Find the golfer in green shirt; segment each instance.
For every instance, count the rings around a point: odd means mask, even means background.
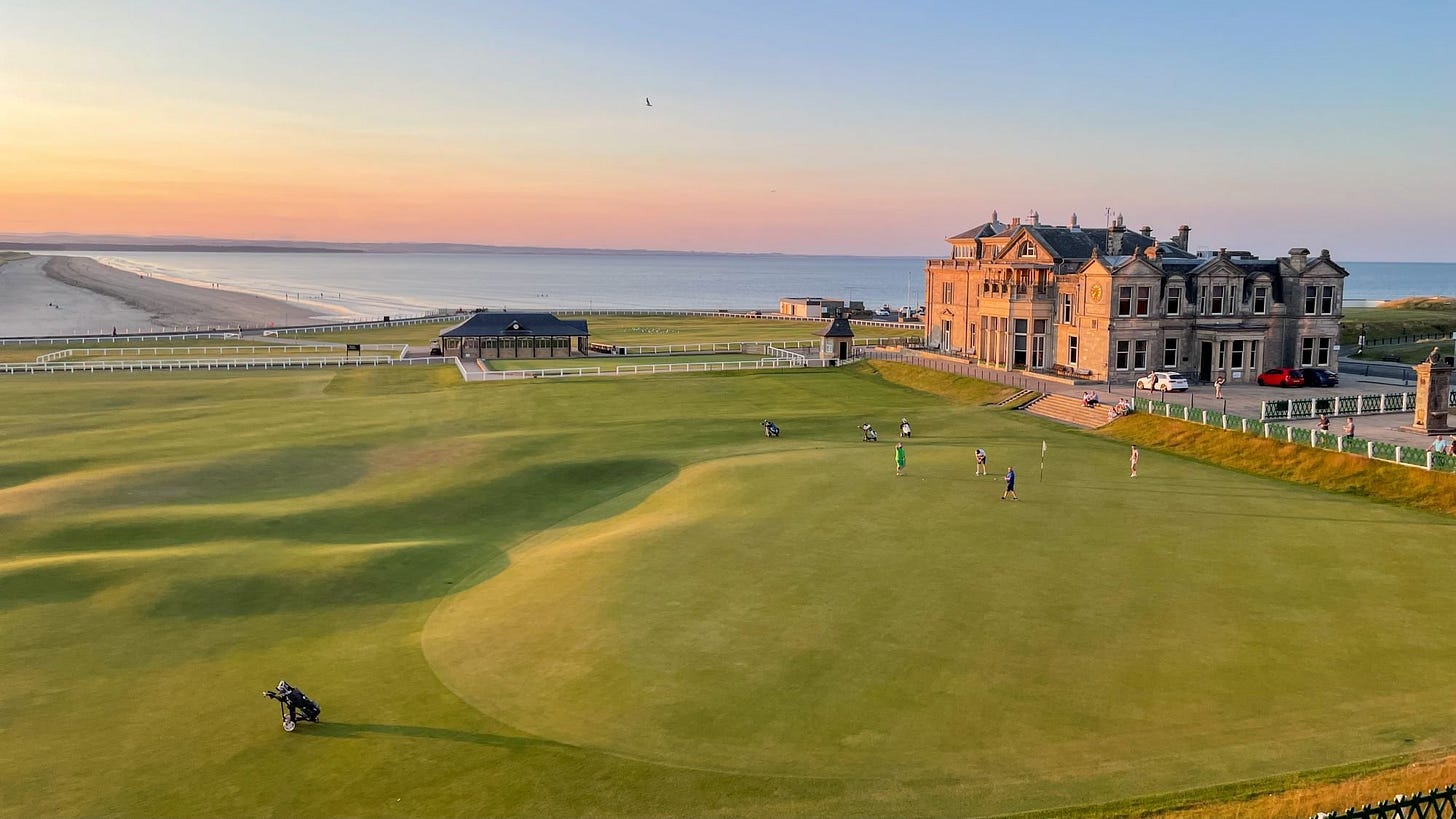
[[[895,451],[896,475],[901,476],[905,467],[905,452],[902,443],[897,443]]]

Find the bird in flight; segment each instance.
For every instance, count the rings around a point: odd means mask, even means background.
[[[652,107],[652,102],[651,104],[650,97],[649,98],[645,98],[646,102],[646,107]]]

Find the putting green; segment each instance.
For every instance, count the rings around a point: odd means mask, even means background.
[[[1410,721],[1422,703],[1456,688],[1456,672],[1438,659],[1404,658],[1418,667],[1371,687],[1361,670],[1387,665],[1391,642],[1407,642],[1406,625],[1440,616],[1444,573],[1422,569],[1453,562],[1409,513],[1311,491],[1301,499],[1307,532],[1296,542],[1259,538],[1260,521],[1290,517],[1288,490],[1261,497],[1256,482],[1156,455],[1158,480],[1118,484],[1059,463],[1045,484],[1024,477],[1021,503],[1000,500],[1001,476],[969,477],[963,447],[913,442],[909,475],[894,478],[887,447],[811,449],[717,460],[693,466],[629,510],[603,520],[549,529],[516,548],[510,569],[444,601],[426,623],[422,648],[441,681],[488,716],[550,740],[678,766],[779,776],[945,778],[983,786],[1185,788],[1411,749]],[[1426,735],[1456,736],[1456,719],[1437,713],[1419,720]],[[1147,521],[1183,521],[1175,530],[1134,524],[1152,502],[1160,510]],[[1361,543],[1380,544],[1383,568],[1370,568]],[[937,509],[935,516],[897,514],[900,509]]]

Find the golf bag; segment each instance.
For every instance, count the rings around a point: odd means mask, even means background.
[[[275,690],[265,692],[265,696],[279,702],[283,728],[287,732],[292,732],[300,721],[318,723],[321,710],[317,703],[308,698],[302,691],[285,682],[281,680]]]
[[[900,426],[900,437],[911,438],[911,427],[907,419],[901,419]]]
[[[765,419],[762,423],[766,437],[779,437],[780,433],[779,427],[770,420]]]
[[[866,423],[860,427],[864,435],[864,441],[869,442],[876,442],[878,439],[877,433],[870,424]]]

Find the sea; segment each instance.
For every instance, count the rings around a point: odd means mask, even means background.
[[[353,318],[417,314],[441,309],[474,308],[525,310],[580,309],[775,310],[783,297],[824,297],[863,302],[869,308],[918,306],[924,303],[924,258],[809,255],[574,251],[510,251],[459,253],[302,253],[117,251],[97,253],[56,252],[61,255],[86,255],[130,272],[317,304],[332,314]],[[1456,263],[1341,262],[1351,272],[1344,291],[1347,303],[1373,302],[1415,295],[1456,296]]]

